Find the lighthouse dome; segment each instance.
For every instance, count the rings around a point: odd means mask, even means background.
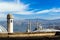
[[[7,19],[13,19],[13,18],[12,14],[8,14],[7,17]]]

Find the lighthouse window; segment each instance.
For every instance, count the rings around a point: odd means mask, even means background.
[[[12,23],[12,20],[11,21]]]

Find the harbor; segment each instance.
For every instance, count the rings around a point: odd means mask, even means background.
[[[36,39],[34,38],[39,39],[43,38],[42,39],[44,38],[47,39],[52,39],[59,38],[60,36],[60,30],[50,29],[43,29],[41,25],[39,27],[37,23],[37,29],[34,30],[36,31],[31,31],[31,24],[29,24],[26,32],[14,32],[13,29],[13,16],[10,14],[8,14],[7,17],[7,31],[4,27],[0,26],[1,27],[0,32],[0,38],[3,39]],[[29,23],[30,23],[30,22],[29,21]]]

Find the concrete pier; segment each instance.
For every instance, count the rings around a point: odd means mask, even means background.
[[[23,33],[0,33],[0,37],[13,37],[11,38],[20,37],[42,37],[43,36],[48,37],[55,36],[55,32],[31,32],[29,33],[25,32]]]
[[[25,33],[0,33],[0,40],[12,40],[10,39],[15,40],[27,40],[25,39],[30,40],[28,39],[33,40],[31,39],[38,40],[58,40],[56,39],[60,40],[60,36],[56,35],[55,36],[56,32],[41,32],[31,33],[33,32],[28,33],[24,32]]]

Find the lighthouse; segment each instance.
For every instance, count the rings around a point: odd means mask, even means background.
[[[7,29],[8,33],[13,33],[13,16],[10,14],[8,14],[7,17]]]

